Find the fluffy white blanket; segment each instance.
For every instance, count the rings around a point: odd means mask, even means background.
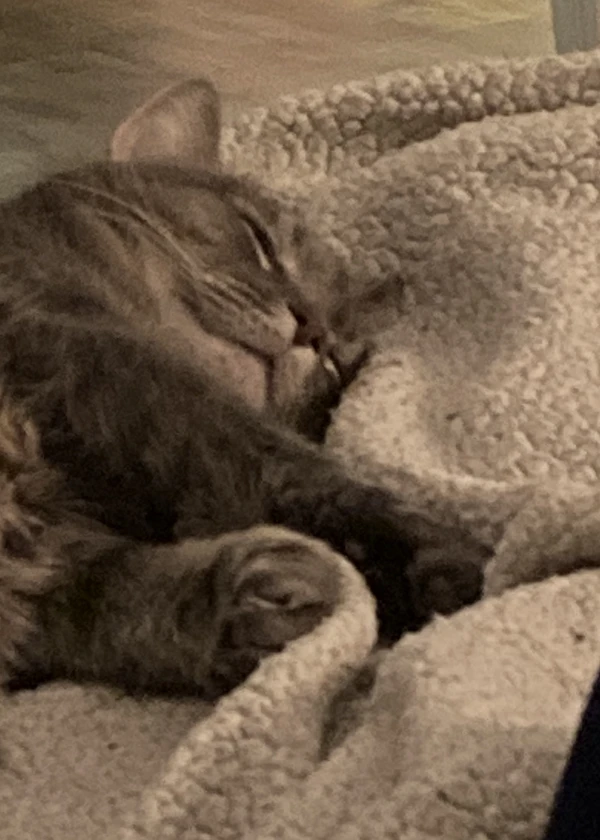
[[[110,690],[53,685],[3,701],[0,723],[0,840],[218,838],[464,840],[539,840],[586,694],[600,662],[600,571],[577,571],[600,557],[600,280],[598,264],[600,217],[600,54],[437,68],[418,73],[403,72],[282,101],[272,109],[252,112],[225,133],[224,152],[233,169],[254,172],[308,207],[325,234],[346,258],[355,282],[374,289],[384,278],[398,307],[382,332],[375,303],[371,323],[378,327],[379,349],[336,413],[328,444],[355,469],[407,495],[414,505],[449,521],[459,518],[497,549],[483,602],[405,639],[376,663],[368,658],[375,631],[372,602],[359,577],[344,562],[345,597],[337,613],[311,634],[271,659],[214,709],[201,703],[127,699]]]

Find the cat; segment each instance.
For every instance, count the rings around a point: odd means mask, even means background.
[[[262,658],[310,630],[334,609],[340,590],[331,552],[344,552],[364,575],[376,598],[382,635],[394,639],[427,619],[417,573],[419,555],[454,568],[481,568],[489,553],[460,529],[445,528],[403,508],[402,500],[355,479],[318,444],[332,408],[366,356],[339,339],[352,302],[342,269],[296,213],[254,182],[223,173],[218,157],[220,124],[218,94],[207,80],[191,80],[165,89],[129,117],[113,135],[111,160],[50,177],[0,206],[0,534],[0,681],[13,687],[54,677],[109,682],[132,691],[174,691],[217,695],[242,681]]]

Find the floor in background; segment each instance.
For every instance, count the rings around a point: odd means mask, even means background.
[[[277,95],[402,67],[488,56],[517,56],[543,54],[553,50],[549,0],[305,0],[126,0],[0,0],[0,194],[6,194],[50,168],[66,165],[103,153],[110,129],[133,104],[160,85],[185,75],[208,74],[221,87],[229,111],[271,100]]]

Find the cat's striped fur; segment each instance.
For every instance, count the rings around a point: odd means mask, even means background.
[[[134,689],[220,690],[242,678],[261,656],[309,629],[333,608],[338,591],[329,546],[344,552],[350,545],[377,598],[384,631],[395,636],[425,618],[408,578],[420,550],[478,568],[486,553],[461,533],[443,529],[402,510],[401,501],[356,481],[297,430],[321,434],[341,386],[356,370],[356,358],[344,367],[334,328],[343,320],[344,276],[297,216],[253,184],[221,174],[215,157],[219,103],[206,82],[191,82],[163,92],[122,126],[113,143],[113,160],[49,179],[0,207],[0,378],[4,396],[0,413],[0,671],[5,679],[63,676],[114,681]]]

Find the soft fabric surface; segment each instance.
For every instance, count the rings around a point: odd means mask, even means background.
[[[338,612],[313,633],[265,663],[246,683],[212,710],[202,703],[127,699],[110,690],[54,685],[4,701],[0,726],[0,839],[267,838],[401,838],[405,840],[539,840],[581,709],[600,661],[600,571],[574,571],[593,562],[600,550],[600,509],[597,476],[600,465],[600,295],[597,244],[600,225],[600,55],[436,69],[420,74],[402,73],[288,100],[269,111],[254,112],[228,132],[223,147],[233,169],[258,173],[291,197],[305,201],[324,232],[347,258],[353,279],[367,290],[388,279],[388,299],[402,304],[383,332],[376,307],[365,321],[376,327],[381,346],[338,410],[328,443],[353,469],[403,492],[413,505],[448,521],[460,518],[498,551],[487,572],[487,599],[404,640],[377,663],[368,659],[375,631],[372,602],[356,573],[345,565],[345,597]]]

